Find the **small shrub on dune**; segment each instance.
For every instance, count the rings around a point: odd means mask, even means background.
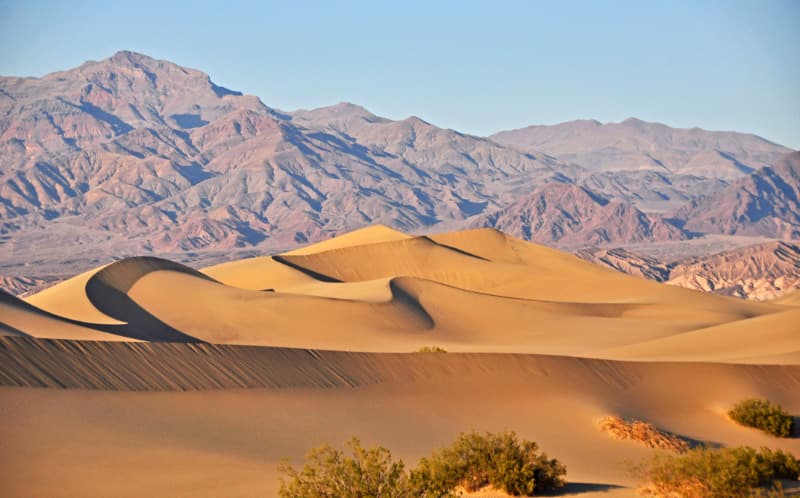
[[[728,412],[728,416],[733,420],[742,425],[750,427],[757,428],[777,437],[790,437],[793,431],[793,418],[779,405],[766,400],[753,399],[749,399],[741,402],[736,405]]]
[[[609,434],[616,439],[627,440],[634,440],[648,447],[653,448],[670,450],[682,453],[687,451],[689,447],[688,443],[679,437],[671,433],[659,429],[652,424],[637,420],[625,420],[615,416],[609,416],[602,419],[599,424],[601,430]]]
[[[446,353],[448,352],[444,349],[440,347],[436,346],[426,346],[421,348],[416,352],[421,353]]]
[[[797,479],[800,474],[800,462],[789,453],[763,448],[759,451],[749,447],[738,447],[726,449],[695,448],[682,455],[658,454],[651,461],[635,470],[643,481],[642,493],[656,496],[694,498],[711,498],[716,497],[741,498],[759,496],[783,496],[777,481],[781,479]],[[771,491],[764,488],[771,485],[777,486]]]
[[[428,498],[451,496],[452,490],[461,487],[469,493],[490,485],[495,488],[516,496],[523,495],[528,496],[545,492],[552,492],[564,486],[565,466],[555,459],[550,459],[540,451],[537,444],[531,441],[519,441],[514,432],[505,432],[497,434],[472,432],[460,435],[453,444],[434,453],[431,457],[422,459],[418,467],[411,472],[411,487],[416,496]]]

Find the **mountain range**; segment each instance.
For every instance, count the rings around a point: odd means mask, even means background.
[[[797,153],[782,161],[791,150],[751,134],[676,129],[632,119],[606,125],[590,120],[504,132],[486,138],[443,129],[414,116],[396,121],[377,116],[349,102],[318,109],[287,112],[272,108],[257,98],[215,85],[206,73],[125,50],[109,58],[38,78],[0,77],[0,270],[4,275],[47,278],[47,264],[83,267],[128,255],[172,252],[185,262],[237,251],[276,251],[315,241],[368,224],[381,223],[410,232],[466,226],[489,226],[545,244],[574,248],[686,239],[712,233],[757,235],[774,238],[799,237]]]
[[[728,180],[734,180],[753,173],[760,168],[774,163],[791,150],[752,134],[707,131],[699,128],[683,129],[672,128],[660,123],[650,123],[634,118],[629,118],[619,123],[601,123],[595,120],[580,120],[548,126],[535,126],[500,132],[490,136],[497,142],[523,150],[537,150],[574,162],[592,171],[646,170]]]

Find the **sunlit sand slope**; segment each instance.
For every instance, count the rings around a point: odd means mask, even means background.
[[[800,308],[734,322],[630,345],[597,355],[620,359],[647,360],[717,361],[722,362],[757,363],[796,363],[800,347]]]
[[[298,255],[309,254],[347,247],[365,245],[375,243],[407,239],[412,237],[400,231],[379,224],[370,226],[347,233],[319,243],[313,244],[284,253],[290,255]]]

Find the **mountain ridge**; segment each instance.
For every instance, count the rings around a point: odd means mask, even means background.
[[[729,181],[743,177],[791,152],[792,150],[757,135],[748,133],[705,130],[701,128],[673,128],[661,123],[644,121],[637,118],[629,118],[618,123],[604,123],[594,120],[580,120],[548,125],[533,125],[517,129],[498,132],[490,136],[496,141],[525,150],[536,149],[576,163],[592,171],[639,170],[643,169],[685,174],[697,174]]]
[[[478,219],[496,218],[537,191],[544,196],[545,186],[576,185],[585,193],[577,203],[554,207],[550,233],[536,240],[550,244],[617,244],[686,238],[686,231],[670,225],[661,214],[729,187],[727,176],[703,176],[712,166],[700,164],[695,172],[675,173],[660,169],[597,171],[539,149],[522,150],[498,143],[494,137],[480,137],[438,127],[414,115],[397,121],[375,115],[359,105],[344,102],[323,108],[286,112],[269,107],[257,97],[217,86],[205,72],[124,50],[111,57],[36,78],[0,77],[0,252],[7,277],[53,277],[49,274],[29,275],[31,263],[47,265],[68,264],[86,268],[92,262],[142,254],[183,253],[199,260],[209,251],[281,251],[377,222],[413,233],[436,227],[474,226]],[[607,199],[619,212],[607,218],[626,221],[615,226],[598,215]],[[642,120],[628,120],[628,127],[649,127]],[[593,120],[581,124],[592,129],[605,126]]]
[[[541,187],[501,210],[478,218],[470,225],[474,227],[491,227],[522,239],[568,247],[577,247],[590,245],[629,244],[650,240],[686,240],[690,235],[655,215],[649,215],[620,200],[609,200],[581,186],[565,183],[553,183]]]
[[[715,233],[730,234],[757,235],[776,238],[796,239],[800,237],[800,151],[785,156],[773,166],[762,168],[752,175],[736,181],[717,193],[695,199],[674,213],[674,218],[678,220],[689,230]]]
[[[313,240],[366,223],[385,222],[407,229],[418,229],[442,219],[458,219],[499,201],[513,186],[500,185],[505,179],[525,173],[530,181],[541,181],[570,166],[503,147],[485,139],[444,130],[416,118],[397,122],[370,117],[392,138],[366,135],[367,146],[344,134],[310,123],[296,124],[303,119],[273,110],[254,97],[219,89],[206,74],[130,52],[122,52],[102,61],[89,62],[75,69],[26,80],[31,85],[4,82],[3,123],[0,146],[4,154],[0,184],[5,232],[21,238],[20,232],[46,224],[54,230],[70,230],[69,221],[132,239],[131,250],[180,250],[254,245],[269,239],[273,247]],[[466,177],[479,171],[499,184],[491,192]],[[87,213],[102,212],[102,219],[82,220]],[[173,87],[192,91],[187,94],[169,89]],[[392,177],[392,186],[380,182]]]

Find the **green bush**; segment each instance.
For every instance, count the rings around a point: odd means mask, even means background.
[[[461,434],[453,444],[434,453],[431,457],[422,459],[418,467],[411,472],[410,480],[415,496],[430,498],[440,498],[448,496],[458,485],[470,492],[489,485],[507,492],[512,495],[530,495],[553,491],[564,486],[566,470],[564,465],[540,452],[536,443],[529,441],[519,441],[514,431],[496,434],[471,432],[466,434]]]
[[[540,452],[535,442],[519,441],[513,432],[477,434],[463,434],[450,446],[436,452],[429,458],[423,458],[417,468],[408,473],[400,460],[394,461],[389,450],[379,447],[364,449],[355,437],[346,444],[350,450],[350,456],[326,444],[309,452],[304,468],[297,470],[285,461],[278,467],[287,477],[280,480],[279,496],[286,498],[453,498],[459,495],[458,486],[472,492],[490,484],[513,495],[528,495],[555,490],[565,485],[563,477],[566,472],[564,465]]]
[[[791,436],[793,429],[793,419],[780,405],[772,403],[768,400],[748,399],[737,404],[727,413],[731,419],[745,426],[757,428],[777,437],[787,437]]]
[[[760,496],[782,496],[780,491],[767,492],[762,488],[782,479],[797,479],[800,474],[800,462],[788,453],[763,448],[759,451],[749,447],[738,447],[725,449],[696,448],[682,455],[658,454],[649,462],[637,470],[643,481],[643,492],[659,496],[680,496],[688,498],[726,497],[733,498]]]
[[[357,438],[352,438],[347,444],[351,451],[350,457],[326,444],[309,452],[305,466],[299,471],[284,461],[279,467],[279,471],[286,473],[289,480],[281,479],[279,495],[284,498],[364,498],[369,497],[410,498],[407,477],[402,461],[393,461],[389,450],[379,447],[364,449]]]

